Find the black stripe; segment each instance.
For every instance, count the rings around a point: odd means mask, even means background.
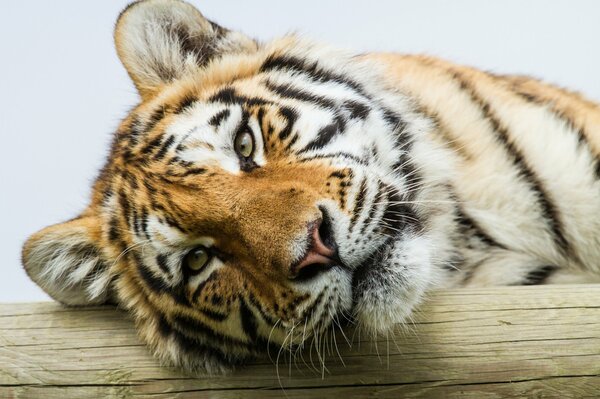
[[[118,221],[116,218],[111,218],[109,222],[109,226],[108,239],[113,242],[118,240],[121,238],[119,230]]]
[[[124,190],[121,189],[119,192],[119,204],[121,207],[122,214],[127,224],[128,226],[130,222],[131,210],[131,206],[128,198]]]
[[[215,330],[197,318],[193,318],[183,314],[180,314],[173,316],[172,321],[175,328],[181,332],[189,336],[207,338],[221,345],[238,345],[244,347],[249,347],[249,344],[236,338],[226,336]]]
[[[165,141],[162,145],[159,151],[155,154],[154,159],[155,160],[161,160],[166,154],[175,141],[175,137],[171,134]]]
[[[416,197],[416,195],[420,188],[423,180],[423,178],[420,173],[406,153],[404,153],[400,160],[399,165],[394,165],[394,170],[401,175],[405,179],[405,183],[407,190],[404,194],[404,201],[413,201]]]
[[[178,159],[177,163],[181,166],[187,168],[192,168],[194,165],[194,163],[190,161],[186,161],[184,160]]]
[[[186,306],[191,306],[185,294],[185,287],[182,283],[174,287],[169,287],[166,281],[154,275],[143,262],[141,256],[136,251],[130,251],[127,253],[132,256],[137,269],[140,276],[144,282],[146,287],[152,291],[158,294],[166,293],[179,304]]]
[[[326,291],[321,291],[320,293],[310,306],[305,309],[302,313],[301,317],[300,318],[301,320],[310,317],[312,318],[314,311],[322,302],[324,298],[324,292]]]
[[[524,280],[523,285],[535,285],[544,283],[559,267],[552,265],[545,265],[530,271],[525,277],[525,282]]]
[[[405,155],[411,151],[413,143],[413,137],[406,129],[408,125],[406,121],[404,121],[400,115],[389,109],[384,109],[384,118],[394,130],[395,138],[395,144],[396,148],[403,153],[398,162],[393,167],[395,171],[401,165],[405,166]]]
[[[149,197],[153,197],[153,195],[157,193],[157,189],[150,183],[148,179],[143,179],[143,183],[147,191]]]
[[[363,178],[361,181],[358,193],[356,197],[355,203],[352,216],[350,222],[349,230],[352,230],[362,211],[363,210],[367,187],[366,186],[366,178]]]
[[[389,125],[397,132],[402,132],[407,128],[407,123],[399,114],[388,108],[383,108],[383,113],[384,118]]]
[[[252,307],[256,309],[265,322],[273,326],[277,323],[277,319],[265,312],[263,308],[259,302],[251,292],[247,292],[247,300]],[[276,302],[274,305],[274,311],[277,311],[278,305]]]
[[[266,80],[265,85],[267,88],[283,98],[297,100],[310,103],[318,106],[324,108],[334,111],[337,109],[335,101],[294,87],[290,84],[275,84]]]
[[[186,177],[192,175],[197,175],[204,174],[206,171],[206,169],[201,167],[197,167],[193,168],[190,168],[186,170],[186,171],[182,173],[177,175],[179,177]]]
[[[261,132],[262,133],[264,129],[263,125],[264,123],[265,109],[262,107],[260,107],[257,113],[256,117],[258,124],[259,128]]]
[[[188,231],[176,218],[175,216],[169,213],[164,213],[164,220],[169,226],[170,227],[174,228],[180,231],[180,232],[187,233]]]
[[[573,255],[572,250],[564,234],[559,212],[556,206],[552,201],[549,194],[540,180],[529,165],[525,157],[510,139],[510,134],[506,127],[505,128],[492,110],[490,104],[477,94],[477,90],[468,80],[463,78],[459,72],[453,72],[452,75],[459,84],[462,89],[470,96],[472,102],[478,106],[484,119],[488,121],[491,126],[496,138],[506,148],[506,152],[513,158],[513,162],[519,169],[521,174],[535,192],[538,198],[538,202],[542,211],[542,215],[551,231],[555,243],[561,252]]]
[[[341,152],[335,152],[335,153],[311,155],[311,156],[300,159],[299,162],[303,163],[308,162],[317,159],[345,158],[344,159],[353,161],[358,164],[364,165],[368,165],[368,162],[355,155],[349,153]]]
[[[294,109],[287,107],[281,107],[279,110],[279,114],[286,119],[286,125],[279,133],[279,140],[285,140],[289,136],[292,130],[293,126],[296,121],[298,117],[298,113]]]
[[[196,303],[203,290],[208,283],[215,280],[216,279],[215,275],[217,274],[213,273],[205,280],[199,283],[192,295],[191,300],[192,303]],[[188,273],[187,272],[183,274],[187,277],[188,277]]]
[[[162,105],[153,111],[143,129],[147,132],[151,131],[165,116],[166,114],[165,107]]]
[[[369,116],[370,108],[368,105],[352,100],[346,100],[342,106],[349,111],[351,118],[358,119],[365,119]]]
[[[334,119],[332,123],[320,129],[318,133],[317,132],[317,137],[310,142],[301,150],[297,153],[302,153],[323,148],[328,144],[339,134],[343,133],[346,126],[346,122],[341,115],[337,114]]]
[[[305,74],[314,81],[321,82],[333,82],[347,86],[364,97],[369,98],[361,84],[343,75],[335,73],[320,67],[316,61],[309,64],[306,61],[296,57],[288,56],[279,56],[273,55],[268,57],[261,67],[259,72],[268,72],[274,70],[286,70],[292,72]]]
[[[145,285],[153,291],[160,294],[169,290],[165,281],[161,279],[156,277],[146,266],[143,262],[140,256],[136,253],[132,252],[133,257],[135,261],[139,275],[140,275],[145,283]]]
[[[220,90],[216,93],[212,95],[209,99],[210,102],[221,102],[226,104],[230,104],[237,103],[237,96],[235,90],[231,87],[225,87]]]
[[[289,151],[294,144],[296,143],[299,138],[299,135],[296,133],[295,132],[292,136],[292,137],[288,142],[285,148],[285,151]],[[266,154],[266,151],[265,152]]]
[[[137,144],[139,138],[142,134],[144,132],[143,125],[137,115],[133,115],[129,128],[129,130],[127,133],[127,137],[130,141],[133,144]]]
[[[239,363],[246,357],[256,352],[251,346],[244,342],[219,334],[206,325],[195,319],[181,315],[173,316],[172,324],[169,333],[184,353],[192,357],[191,364],[195,358],[204,363],[208,359],[212,358],[223,364],[229,365]],[[244,353],[233,353],[232,349],[240,350]],[[227,347],[227,352],[222,349]]]
[[[239,297],[239,305],[240,317],[242,328],[247,337],[254,343],[257,339],[258,325],[255,316],[246,304],[243,298]]]
[[[228,118],[230,114],[230,110],[229,109],[225,109],[220,111],[219,112],[209,119],[208,123],[210,126],[217,127],[222,123],[222,121]]]
[[[133,208],[132,212],[133,230],[136,235],[140,232],[140,228],[137,210],[136,208]]]
[[[140,227],[144,234],[146,238],[150,239],[150,236],[148,230],[148,211],[145,205],[144,207],[143,205],[140,218]]]
[[[380,226],[382,227],[385,234],[393,236],[399,234],[399,230],[404,230],[409,226],[414,233],[422,232],[423,224],[422,220],[410,204],[403,203],[403,198],[394,188],[386,185],[388,198],[385,210],[381,218]]]
[[[338,170],[333,172],[328,176],[329,178],[334,177],[339,179],[343,179],[347,176],[341,171]]]
[[[170,166],[171,165],[181,162],[181,158],[178,156],[176,155],[169,159],[169,161],[167,162]],[[175,149],[176,152],[178,153],[184,149],[184,148],[180,143]]]
[[[114,193],[114,192],[111,186],[106,186],[102,192],[102,203],[106,205],[107,203],[112,197]]]
[[[209,99],[210,102],[219,102],[225,104],[245,104],[249,106],[258,105],[272,105],[272,102],[258,97],[248,97],[241,95],[237,94],[234,88],[230,87],[226,87],[213,94]]]
[[[161,222],[165,222],[168,226],[176,229],[184,233],[188,232],[186,228],[177,220],[177,215],[173,214],[173,211],[177,211],[179,209],[171,209],[171,211],[167,210],[164,206],[154,202],[153,207],[154,210],[162,212],[162,218]],[[175,206],[170,199],[164,198],[168,203],[169,206],[173,208]],[[181,212],[179,212],[179,217],[181,220]]]
[[[212,305],[217,306],[219,306],[223,304],[223,297],[220,296],[220,295],[213,293],[211,297],[211,301]]]
[[[368,222],[373,220],[376,212],[384,194],[383,185],[380,181],[378,184],[377,191],[372,202],[367,218],[365,219],[362,227],[360,231],[360,235],[364,235],[369,224]]]
[[[141,154],[146,155],[150,154],[153,151],[159,146],[162,141],[163,137],[162,134],[157,137],[156,137],[149,142],[140,150]]]
[[[477,239],[486,245],[506,249],[506,247],[498,242],[494,239],[479,225],[471,218],[459,204],[457,199],[453,194],[452,198],[456,204],[455,214],[456,212],[456,220],[463,231],[462,230],[463,235],[473,234]]]
[[[174,112],[175,114],[179,114],[184,112],[191,108],[198,99],[192,95],[185,95],[181,100],[175,107]]]
[[[201,364],[212,363],[216,363],[226,365],[235,365],[243,362],[243,359],[225,352],[218,348],[198,342],[197,340],[189,337],[174,329],[171,334],[175,342],[184,355],[190,357],[189,364],[195,364],[197,362]]]
[[[168,256],[164,254],[160,254],[156,256],[156,262],[160,269],[166,274],[171,274],[171,272],[168,266]]]
[[[167,320],[165,316],[159,313],[156,317],[157,320],[156,325],[157,323],[157,328],[161,336],[164,338],[168,337],[172,332],[173,330]]]
[[[136,190],[139,188],[138,182],[134,174],[129,171],[125,170],[122,175],[130,186],[131,189]]]
[[[228,316],[229,315],[224,313],[218,312],[210,309],[204,308],[202,308],[197,310],[201,311],[204,315],[205,315],[211,319],[219,322],[225,320]]]

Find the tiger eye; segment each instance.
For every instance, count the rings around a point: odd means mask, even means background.
[[[235,143],[235,150],[240,156],[244,158],[248,158],[252,155],[254,147],[253,139],[252,135],[247,131],[243,131],[236,136]]]
[[[184,259],[184,266],[192,271],[196,272],[200,270],[209,262],[210,256],[206,248],[202,247],[196,247],[187,254]]]

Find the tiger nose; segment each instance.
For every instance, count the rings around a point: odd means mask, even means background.
[[[338,257],[335,243],[333,240],[328,220],[320,219],[308,224],[308,249],[301,260],[296,264],[291,266],[290,274],[290,278],[295,279],[307,279],[316,275],[323,271],[327,270],[335,263]]]

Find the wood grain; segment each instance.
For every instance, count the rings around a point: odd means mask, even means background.
[[[130,319],[125,312],[108,307],[66,308],[56,303],[0,304],[0,398],[257,398],[362,398],[366,397],[405,398],[514,398],[519,397],[600,398],[600,285],[572,285],[449,290],[433,293],[415,317],[414,322],[402,328],[392,337],[373,342],[353,334],[351,348],[340,334],[336,338],[340,354],[331,346],[325,360],[326,370],[321,367],[314,350],[303,352],[294,362],[286,355],[281,356],[276,367],[270,359],[261,359],[227,376],[195,377],[172,368],[161,367],[137,338]]]

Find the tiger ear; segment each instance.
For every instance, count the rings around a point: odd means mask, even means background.
[[[179,0],[142,0],[129,5],[120,15],[115,28],[115,42],[118,55],[143,98],[151,97],[160,86],[184,76],[202,67],[215,58],[227,52],[253,52],[257,50],[257,43],[243,34],[225,29],[203,17],[201,13],[191,5]]]
[[[24,245],[22,253],[22,261],[25,269],[30,278],[35,282],[54,299],[69,305],[78,305],[101,304],[108,302],[112,302],[111,279],[108,260],[104,259],[98,244],[101,233],[99,219],[94,216],[86,216],[48,227],[32,235]]]

